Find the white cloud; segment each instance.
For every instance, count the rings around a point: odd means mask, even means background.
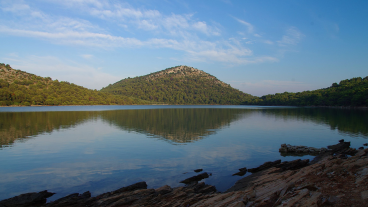
[[[255,37],[262,37],[262,36],[258,34],[254,34]]]
[[[118,81],[122,79],[121,77],[117,77],[101,71],[99,68],[97,68],[82,64],[80,64],[66,60],[62,60],[56,57],[50,56],[26,56],[28,57],[12,58],[3,58],[9,62],[12,67],[18,69],[44,77],[51,77],[53,80],[57,79],[60,81],[66,81],[91,89],[100,89],[107,86],[107,85]],[[89,55],[84,55],[84,57],[92,57]]]
[[[94,57],[93,55],[89,54],[84,54],[80,56],[83,57],[85,59],[90,59]]]
[[[48,0],[44,0],[55,4],[66,7],[72,11],[96,18],[96,17],[111,24],[119,26],[130,33],[125,33],[117,32],[103,24],[98,24],[82,19],[52,15],[48,13],[44,13],[28,5],[21,1],[22,5],[20,8],[26,12],[19,17],[19,21],[10,23],[0,20],[0,33],[7,35],[35,38],[48,41],[54,44],[91,47],[99,47],[104,49],[119,48],[165,48],[185,52],[184,58],[197,61],[212,61],[239,64],[245,64],[269,61],[277,61],[277,59],[268,55],[255,55],[252,50],[246,47],[246,45],[255,42],[251,40],[241,41],[235,38],[231,38],[227,41],[223,40],[217,40],[205,41],[201,39],[201,35],[212,36],[219,36],[221,32],[216,22],[209,25],[206,21],[194,20],[194,14],[175,14],[165,15],[156,10],[146,10],[137,8],[133,8],[127,3],[116,2],[112,3],[106,0],[68,0],[62,1]],[[253,25],[240,19],[235,18],[237,21],[246,26],[249,33],[254,33]],[[10,2],[6,7],[12,13],[14,10]],[[149,33],[147,38],[142,38],[142,32]],[[35,17],[34,13],[39,13],[38,17]],[[30,21],[29,17],[37,18]],[[13,15],[18,15],[15,11]],[[81,57],[88,58],[86,55]]]
[[[263,81],[259,81],[255,82],[256,81],[248,82],[234,82],[230,85],[234,86],[247,93],[258,96],[263,96],[263,95],[279,93],[288,92],[298,92],[307,90],[311,88],[312,87],[308,84],[302,82],[294,81],[288,81],[268,80],[261,80]]]
[[[286,35],[284,35],[280,41],[277,41],[277,42],[280,46],[295,45],[301,40],[304,35],[300,32],[299,32],[297,28],[293,27],[291,27],[286,31]]]
[[[262,41],[266,44],[270,44],[271,45],[275,43],[271,42],[273,41],[267,40]]]
[[[248,33],[253,33],[254,31],[254,29],[253,25],[243,20],[233,17],[233,18],[239,22],[240,23],[246,26],[247,26],[248,30]]]
[[[139,28],[141,28],[147,30],[153,30],[158,28],[158,26],[154,24],[150,21],[146,20],[140,20],[142,21],[138,21]]]

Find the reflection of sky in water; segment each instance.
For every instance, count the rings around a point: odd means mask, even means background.
[[[281,143],[319,147],[324,147],[335,143],[342,138],[352,142],[353,147],[359,147],[368,140],[357,137],[353,137],[340,133],[336,130],[330,130],[329,126],[303,120],[285,119],[266,116],[259,111],[255,111],[233,122],[229,126],[218,129],[208,129],[216,132],[203,139],[190,143],[176,145],[133,131],[125,131],[113,125],[108,124],[100,119],[89,120],[73,128],[59,130],[42,134],[21,142],[16,141],[12,147],[0,150],[0,200],[27,192],[41,191],[46,189],[57,193],[51,200],[76,192],[80,193],[89,190],[95,195],[122,187],[140,181],[146,181],[149,188],[155,188],[167,184],[173,187],[180,186],[179,181],[194,175],[193,169],[202,168],[206,171],[213,173],[213,177],[207,178],[205,183],[215,185],[221,192],[232,186],[239,177],[230,176],[243,166],[249,168],[256,167],[264,162],[278,159],[287,160],[292,160],[296,157],[281,157],[278,152]],[[301,159],[312,158],[311,156],[306,156]]]

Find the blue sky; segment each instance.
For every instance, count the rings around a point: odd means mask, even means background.
[[[19,69],[45,77],[71,82],[92,89],[99,89],[124,78],[144,75],[178,65],[192,66],[215,76],[219,79],[242,91],[258,96],[275,93],[304,91],[328,87],[334,82],[355,77],[368,77],[368,1],[345,1],[335,0],[313,1],[290,1],[286,0],[274,1],[196,0],[136,0],[132,1],[102,0],[0,0],[0,61]]]

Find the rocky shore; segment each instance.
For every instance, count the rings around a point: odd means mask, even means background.
[[[361,148],[357,150],[350,148],[350,143],[340,140],[339,144],[323,149],[312,161],[300,159],[288,162],[282,162],[278,160],[271,162],[267,162],[256,168],[249,169],[243,168],[239,169],[239,174],[251,172],[252,174],[237,181],[235,185],[223,193],[217,192],[215,187],[198,181],[208,176],[206,172],[202,173],[195,177],[182,181],[188,185],[184,187],[172,188],[166,185],[156,189],[147,189],[147,185],[144,181],[117,190],[92,197],[88,191],[82,194],[76,193],[46,204],[46,199],[54,194],[46,191],[23,194],[0,202],[0,207],[6,207],[15,206],[19,207],[38,206],[50,207],[83,206],[104,206],[108,207],[119,206],[180,206],[184,207],[191,206],[225,206],[239,207],[248,206],[363,206],[368,206],[368,149]],[[291,145],[282,145],[280,152],[286,147],[294,149],[299,148]],[[316,150],[312,149],[314,155]]]

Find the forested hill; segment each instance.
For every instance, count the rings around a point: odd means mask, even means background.
[[[85,88],[68,82],[53,80],[49,77],[45,78],[19,70],[14,69],[7,65],[0,63],[0,106],[23,105],[27,106],[30,105],[96,105],[127,104],[148,104],[150,102],[124,96],[118,96],[111,94]]]
[[[361,77],[343,80],[339,84],[333,83],[330,87],[322,89],[311,91],[307,91],[295,93],[290,93],[286,92],[282,93],[277,93],[273,95],[269,95],[263,96],[257,99],[246,101],[242,104],[251,105],[279,105],[302,106],[364,106],[368,106],[368,76],[362,79]]]
[[[245,101],[255,98],[251,95],[242,92],[219,80],[215,77],[198,69],[186,66],[177,66],[139,77],[124,79],[102,89],[101,91],[118,95],[122,95],[134,97],[141,99],[146,100],[170,104],[239,104]]]

